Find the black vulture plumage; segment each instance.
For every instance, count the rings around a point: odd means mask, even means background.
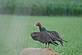
[[[45,32],[45,31],[50,35],[49,38],[53,39],[51,40],[55,42],[56,41],[60,42],[60,43],[63,47],[63,41],[68,42],[64,40],[60,37],[58,32],[54,31],[49,31],[44,27],[42,26],[40,22],[37,22],[36,25],[37,26],[39,27],[40,32]],[[46,35],[46,37],[47,37],[47,36]]]
[[[49,48],[49,44],[58,45],[58,43],[54,42],[50,37],[50,35],[46,32],[33,32],[32,34],[31,32],[31,36],[33,39],[42,43],[46,43],[44,44],[48,45]]]

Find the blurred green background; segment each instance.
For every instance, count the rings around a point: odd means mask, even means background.
[[[40,15],[49,16],[60,15],[64,15],[68,16],[72,15],[77,16],[75,15],[80,16],[82,15],[82,0],[0,0],[0,14],[16,14],[21,15],[19,14],[26,15]]]
[[[19,55],[20,52],[25,48],[31,48],[29,47],[37,48],[41,48],[43,47],[41,43],[33,40],[32,39],[30,35],[31,33],[35,31],[40,31],[35,27],[33,26],[35,22],[39,21],[49,30],[53,30],[59,32],[60,35],[63,39],[69,41],[66,43],[64,43],[64,46],[58,45],[59,46],[50,45],[51,48],[56,51],[60,53],[60,55],[82,55],[82,41],[81,43],[82,39],[82,17],[75,17],[59,16],[23,16],[7,15],[0,15],[0,55]]]
[[[82,0],[0,0],[0,55],[19,55],[20,52],[25,48],[31,48],[29,47],[38,48],[42,48],[43,46],[42,44],[36,41],[32,40],[31,36],[30,35],[31,33],[35,31],[39,31],[35,26],[34,28],[34,23],[38,21],[39,21],[49,30],[53,30],[59,32],[60,35],[63,39],[69,41],[66,43],[64,43],[64,46],[58,45],[59,46],[50,45],[50,47],[60,53],[60,55],[82,55],[82,41],[81,43],[82,39]]]

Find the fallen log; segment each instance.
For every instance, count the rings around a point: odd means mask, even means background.
[[[21,55],[59,55],[59,53],[49,48],[26,48],[22,50],[20,54]]]

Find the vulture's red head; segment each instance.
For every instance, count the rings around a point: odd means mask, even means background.
[[[38,26],[42,26],[40,22],[38,22],[34,25]]]

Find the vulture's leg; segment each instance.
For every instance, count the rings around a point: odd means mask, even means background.
[[[49,43],[46,43],[45,46],[45,48],[49,48]]]
[[[47,43],[45,43],[44,48],[47,48]]]
[[[48,42],[48,48],[50,48],[49,44],[50,45]]]
[[[44,42],[43,44],[43,48],[46,48],[46,44]]]
[[[49,43],[47,43],[46,46],[46,48],[49,48]]]

